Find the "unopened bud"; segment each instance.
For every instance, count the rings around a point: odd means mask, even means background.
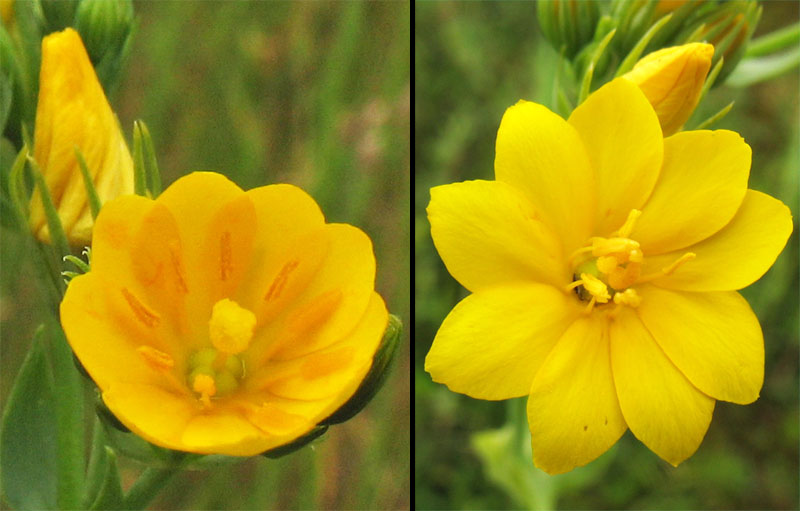
[[[557,51],[564,51],[566,57],[572,58],[593,39],[599,16],[598,2],[577,0],[539,0],[537,4],[539,24],[545,37]]]
[[[696,108],[706,78],[710,68],[714,50],[713,45],[702,43],[691,43],[680,46],[667,48],[651,53],[639,60],[632,70],[623,76],[640,87],[657,114],[664,136],[668,136],[680,130]]]

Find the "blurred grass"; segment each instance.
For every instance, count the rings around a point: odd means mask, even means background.
[[[329,222],[346,222],[362,228],[372,238],[378,264],[376,287],[393,313],[399,315],[409,331],[409,258],[410,6],[404,3],[160,1],[135,3],[139,24],[125,78],[111,101],[130,139],[134,119],[144,119],[152,133],[165,186],[194,169],[222,172],[244,188],[279,182],[298,184],[316,198]],[[178,476],[152,507],[158,509],[406,509],[410,507],[409,479],[410,465],[409,348],[401,348],[388,382],[366,410],[347,423],[332,427],[317,445],[277,461],[258,458],[204,472],[187,472]],[[18,234],[4,229],[1,246],[0,313],[2,369],[0,395],[5,401],[40,314],[41,297]],[[131,484],[142,467],[122,458],[123,484]]]
[[[514,509],[518,505],[488,480],[470,443],[471,434],[504,424],[506,408],[502,403],[474,400],[432,382],[423,369],[425,356],[444,317],[466,293],[447,272],[432,244],[425,211],[431,186],[470,179],[492,179],[496,132],[504,110],[522,98],[550,105],[547,93],[556,56],[540,35],[532,2],[424,2],[415,4],[415,386],[415,502],[418,509]],[[627,432],[619,442],[606,473],[590,486],[558,496],[561,509],[798,509],[798,455],[800,420],[798,325],[798,170],[800,166],[798,72],[741,91],[722,86],[712,91],[696,116],[701,120],[735,99],[733,111],[716,127],[738,131],[754,149],[750,186],[781,199],[792,209],[796,229],[773,269],[744,293],[760,319],[764,332],[766,356],[765,380],[760,399],[749,407],[718,402],[710,428],[698,452],[677,468],[670,467]],[[764,14],[756,36],[800,20],[800,3],[764,1]]]

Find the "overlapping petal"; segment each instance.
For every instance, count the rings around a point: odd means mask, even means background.
[[[757,399],[763,382],[764,370],[764,346],[761,328],[755,315],[746,301],[736,292],[689,293],[662,289],[655,286],[643,286],[640,290],[642,302],[637,311],[644,325],[669,358],[694,386],[704,393],[716,399],[747,405]]]
[[[632,232],[631,237],[640,243],[646,257],[680,249],[700,241],[719,231],[729,222],[739,208],[746,193],[750,167],[751,149],[737,133],[725,130],[681,132],[664,140],[664,163],[659,180]]]
[[[569,253],[580,245],[590,235],[593,224],[593,206],[595,202],[594,179],[587,153],[576,130],[560,117],[541,105],[521,100],[505,112],[498,131],[496,145],[495,174],[498,181],[504,182],[523,192],[544,221],[563,241],[565,251]]]
[[[550,230],[543,224],[539,211],[520,193],[508,184],[497,181],[469,181],[432,188],[428,211],[433,241],[449,272],[466,288],[473,291],[509,282],[536,281],[562,285],[571,280],[560,243]]]
[[[626,430],[626,424],[621,411],[614,384],[609,356],[609,341],[605,317],[598,315],[590,315],[576,320],[560,339],[537,373],[532,385],[527,409],[534,465],[551,474],[562,473],[592,461],[611,447]]]
[[[715,400],[696,389],[667,357],[633,311],[626,307],[609,325],[610,350],[615,386],[625,421],[635,436],[663,459],[676,466],[694,453],[699,446],[711,421]]]
[[[569,325],[580,313],[580,309],[567,294],[551,286],[524,283],[485,289],[466,297],[450,312],[437,333],[425,362],[425,368],[435,381],[445,383],[451,390],[482,399],[505,399],[527,395],[534,378],[548,354]]]
[[[687,291],[724,291],[741,289],[755,282],[770,268],[784,247],[793,229],[791,213],[784,203],[763,193],[749,189],[740,207],[731,221],[721,230],[707,239],[684,249],[697,254],[696,258],[682,265],[671,274],[655,280],[653,283],[661,287]],[[681,251],[645,258],[643,273],[654,273],[667,266],[680,257]]]
[[[659,176],[663,155],[661,130],[658,119],[647,99],[638,87],[625,79],[620,78],[605,85],[590,95],[570,116],[568,122],[578,132],[585,147],[595,175],[596,207],[592,210],[591,204],[581,202],[573,189],[561,195],[562,199],[574,208],[591,211],[595,218],[595,233],[605,236],[621,226],[626,219],[631,209],[639,208],[645,203]],[[582,187],[593,186],[587,181]],[[586,236],[578,242],[585,242]]]

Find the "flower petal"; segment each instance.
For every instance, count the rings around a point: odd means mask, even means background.
[[[132,431],[146,440],[157,445],[168,448],[188,450],[180,439],[188,422],[200,411],[196,402],[190,398],[170,392],[159,386],[140,383],[124,383],[116,382],[103,393],[103,399],[108,407],[120,421]]]
[[[558,240],[542,222],[532,204],[519,192],[505,183],[496,181],[468,181],[431,188],[431,201],[427,209],[434,244],[452,276],[468,289],[474,292],[486,287],[508,282],[535,281],[564,285],[571,280]]]
[[[716,399],[747,405],[757,399],[763,382],[764,366],[764,348],[762,332],[756,317],[745,300],[736,292],[691,293],[666,290],[653,286],[642,286],[639,290],[642,300],[637,312],[645,326],[670,359],[695,387],[704,393]]]
[[[532,437],[533,460],[535,465],[551,475],[565,472],[586,464],[601,455],[617,441],[626,429],[613,381],[610,361],[606,319],[604,315],[593,314],[575,321],[552,350],[534,379],[528,403],[528,419]]]
[[[602,87],[590,95],[571,115],[568,121],[578,132],[594,169],[597,194],[596,214],[597,218],[596,233],[606,236],[623,224],[632,208],[640,209],[650,194],[658,178],[663,156],[662,134],[658,119],[648,100],[637,86],[623,78],[619,78]],[[569,201],[575,207],[580,207],[581,202]]]
[[[680,266],[670,275],[654,280],[654,284],[665,288],[689,291],[724,291],[741,289],[758,280],[773,264],[783,249],[793,229],[791,212],[782,202],[758,191],[748,190],[741,206],[729,224],[709,238],[685,249],[696,254],[696,258]],[[646,274],[658,272],[679,258],[683,252],[674,252],[645,258],[642,272]]]
[[[639,242],[645,255],[653,255],[680,249],[707,238],[721,229],[731,220],[741,204],[746,192],[751,160],[751,149],[738,134],[729,130],[681,132],[664,140],[664,163],[659,180],[632,232],[631,237]]]
[[[197,414],[189,421],[181,435],[181,449],[199,453],[220,454],[236,456],[251,456],[259,454],[268,448],[263,447],[263,434],[248,420],[240,414],[225,410],[210,414]]]
[[[456,305],[441,325],[425,361],[425,368],[434,381],[446,384],[450,390],[481,399],[505,399],[523,396],[529,393],[534,377],[554,345],[580,312],[571,296],[551,286],[533,283],[525,283],[485,289],[469,296]]]
[[[573,127],[542,105],[521,101],[506,110],[498,131],[496,146],[495,173],[496,179],[509,184],[524,193],[542,219],[564,242],[565,253],[570,253],[584,242],[590,234],[593,225],[594,183],[589,159],[580,138]]]
[[[617,394],[624,418],[633,434],[663,459],[676,466],[694,453],[699,446],[711,421],[715,401],[695,388],[667,357],[632,310],[626,306],[610,324],[609,331],[612,367]]]
[[[109,281],[94,271],[71,280],[60,306],[61,320],[68,340],[78,358],[101,389],[108,389],[112,383],[122,381],[169,385],[169,373],[150,366],[136,348],[147,346],[170,355],[174,359],[180,356],[175,347],[180,345],[175,339],[172,331],[142,298],[113,281]]]

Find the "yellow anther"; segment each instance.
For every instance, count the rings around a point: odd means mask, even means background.
[[[630,235],[634,227],[636,222],[641,215],[641,211],[636,209],[632,209],[629,214],[625,222],[621,228],[617,232],[616,230],[616,235],[621,238],[628,238]]]
[[[629,288],[624,291],[616,293],[613,299],[614,303],[618,305],[627,305],[635,308],[639,306],[641,302],[641,298],[635,290],[631,288]]]
[[[605,274],[611,273],[618,265],[618,261],[616,257],[612,256],[602,256],[597,258],[596,265],[599,271]]]
[[[170,370],[174,365],[174,361],[172,357],[166,353],[165,353],[150,346],[142,345],[137,348],[137,350],[147,363],[153,367],[160,370]]]
[[[634,249],[630,251],[629,256],[628,258],[630,262],[639,263],[643,261],[644,257],[643,252],[639,249]]]
[[[250,344],[256,324],[256,316],[250,311],[241,307],[234,301],[227,299],[219,300],[214,306],[209,324],[209,336],[214,347],[221,352],[229,354],[237,354],[246,350]]]
[[[583,272],[581,275],[582,284],[587,291],[592,295],[592,302],[603,303],[607,303],[611,297],[608,291],[606,284],[592,275]]]
[[[616,237],[610,238],[594,238],[592,242],[592,253],[595,257],[611,255],[625,255],[624,260],[620,260],[621,263],[627,261],[627,256],[631,251],[639,249],[639,243],[628,238]]]
[[[614,290],[623,290],[636,283],[640,275],[641,267],[638,263],[629,262],[625,267],[618,266],[607,276],[608,283]]]

